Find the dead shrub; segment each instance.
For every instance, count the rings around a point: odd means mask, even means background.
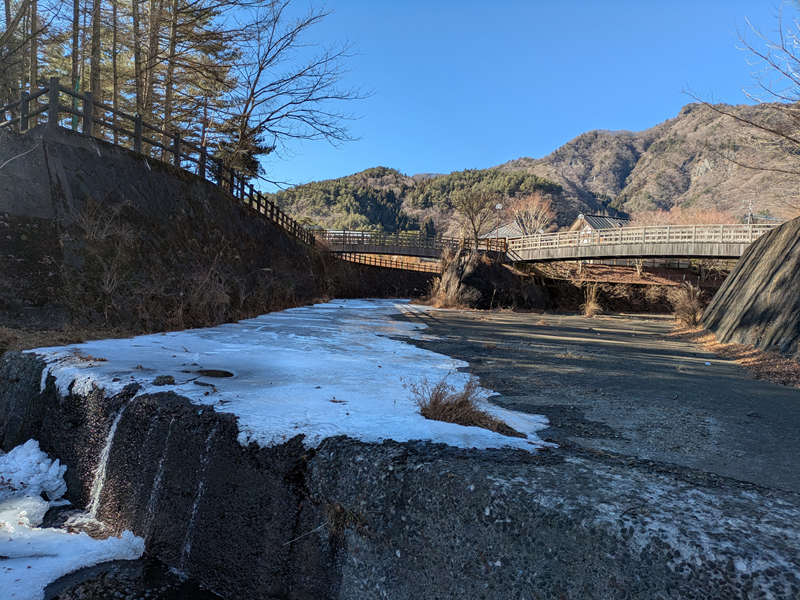
[[[326,504],[325,509],[327,522],[330,533],[333,537],[339,538],[343,537],[346,530],[351,529],[360,535],[365,536],[369,535],[369,530],[363,509],[358,509],[354,512],[339,502]]]
[[[463,388],[459,390],[447,383],[449,373],[436,383],[430,383],[425,376],[419,383],[409,382],[403,386],[410,391],[413,399],[419,408],[420,415],[428,419],[452,423],[467,426],[476,426],[511,437],[526,437],[498,419],[497,419],[480,408],[480,404],[485,398],[485,393],[480,389],[478,379],[471,376]]]
[[[694,285],[689,282],[685,282],[680,286],[676,287],[670,294],[670,300],[673,306],[673,314],[676,319],[688,327],[693,328],[698,326],[703,312],[703,308],[702,291],[700,287]]]
[[[602,308],[599,303],[598,298],[598,286],[595,284],[589,284],[584,286],[584,302],[580,307],[581,310],[584,317],[593,317],[601,313],[602,313]]]

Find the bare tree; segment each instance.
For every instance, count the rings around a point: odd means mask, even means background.
[[[505,206],[514,221],[522,231],[524,235],[532,235],[550,230],[554,227],[555,215],[551,200],[539,191],[507,200]]]
[[[348,72],[347,62],[353,55],[352,45],[348,42],[322,47],[305,39],[308,31],[331,13],[328,9],[312,7],[302,16],[291,18],[287,16],[291,0],[278,0],[265,5],[253,4],[247,23],[240,26],[249,37],[241,49],[242,55],[238,63],[238,87],[232,95],[228,124],[229,141],[220,149],[227,163],[247,169],[257,165],[254,160],[257,155],[286,151],[286,144],[295,140],[326,140],[334,145],[355,139],[350,132],[350,122],[355,116],[340,109],[341,102],[364,98],[370,95],[358,87],[342,86]]]
[[[491,224],[496,204],[501,203],[503,199],[502,195],[496,192],[469,190],[462,189],[452,193],[450,200],[455,211],[455,215],[464,236],[468,236],[473,240],[476,248],[482,233],[486,231]]]
[[[800,183],[800,23],[797,18],[787,20],[784,16],[784,2],[777,15],[777,28],[772,31],[765,31],[746,20],[747,27],[737,31],[741,49],[748,53],[748,63],[756,69],[752,73],[753,85],[743,90],[749,99],[764,106],[768,109],[755,114],[704,99],[691,90],[685,91],[688,95],[712,110],[728,117],[746,126],[750,133],[743,139],[743,143],[757,150],[757,156],[769,158],[755,162],[740,158],[729,152],[718,152],[722,157],[736,165],[752,170],[769,172],[796,186]],[[795,193],[794,197],[785,197],[780,201],[786,209],[788,217],[800,215],[800,194]]]

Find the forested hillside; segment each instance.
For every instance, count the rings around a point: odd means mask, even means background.
[[[377,167],[343,178],[311,183],[276,193],[271,197],[291,215],[309,225],[332,229],[346,229],[396,231],[423,230],[428,234],[443,233],[458,235],[451,220],[452,212],[451,196],[459,190],[497,192],[504,197],[513,197],[538,192],[555,199],[561,196],[561,185],[531,173],[495,169],[467,170],[444,175],[407,176],[394,169]]]

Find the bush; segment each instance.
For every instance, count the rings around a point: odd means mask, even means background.
[[[593,317],[603,312],[598,300],[598,286],[595,284],[589,284],[584,287],[584,294],[585,302],[580,306],[583,316],[588,317]]]
[[[686,282],[672,292],[670,300],[673,306],[673,316],[680,322],[689,327],[693,328],[698,326],[703,312],[703,300],[701,287],[692,285],[690,282]]]
[[[501,421],[497,419],[480,408],[480,404],[485,400],[485,394],[480,390],[478,379],[471,376],[463,389],[457,390],[447,383],[449,372],[438,383],[432,384],[425,377],[418,383],[406,383],[404,387],[409,389],[421,415],[428,419],[458,424],[465,426],[476,426],[511,437],[526,437]]]

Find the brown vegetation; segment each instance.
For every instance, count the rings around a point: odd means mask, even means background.
[[[550,231],[556,227],[555,222],[556,217],[551,198],[538,191],[531,194],[523,195],[506,200],[505,206],[506,212],[520,228],[525,235],[533,235]]]
[[[590,318],[602,313],[602,308],[598,300],[598,286],[595,284],[589,284],[584,286],[584,302],[580,307],[584,317],[588,317]]]
[[[721,358],[732,360],[745,367],[748,373],[752,378],[793,387],[800,387],[800,362],[793,360],[782,355],[777,351],[766,351],[757,349],[750,345],[734,343],[724,344],[717,342],[714,334],[699,328],[691,328],[681,324],[670,336],[700,344],[704,350],[710,351]]]
[[[504,423],[490,415],[480,408],[480,404],[485,398],[484,392],[480,389],[478,379],[471,376],[463,388],[458,390],[447,383],[450,372],[436,383],[430,383],[425,376],[419,383],[408,382],[404,385],[411,393],[413,399],[419,408],[420,414],[428,419],[442,421],[467,426],[476,426],[511,437],[526,437]]]
[[[635,212],[632,216],[630,226],[635,227],[678,225],[730,224],[738,223],[740,219],[734,214],[729,211],[717,207],[701,208],[691,207],[686,209],[676,205],[669,210],[641,211]]]
[[[693,328],[698,325],[704,309],[703,294],[702,289],[687,282],[682,285],[670,290],[669,298],[673,305],[673,313],[675,317],[679,322],[688,327]]]

